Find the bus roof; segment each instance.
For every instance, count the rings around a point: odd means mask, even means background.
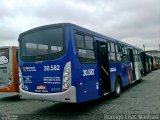
[[[135,46],[127,43],[125,42],[123,42],[119,40],[109,37],[105,35],[100,34],[98,33],[85,28],[74,24],[68,23],[65,24],[70,24],[70,25],[74,27],[72,28],[79,28],[84,30],[82,31],[85,31],[90,34],[92,34],[97,37],[99,37],[103,39],[107,39],[107,40],[119,43],[125,45],[129,47],[134,48],[141,50],[142,50],[142,49]]]
[[[127,45],[125,46],[137,49],[142,50],[142,49],[135,46],[127,43],[125,42],[123,42],[119,40],[109,37],[105,35],[100,34],[96,32],[92,31],[88,29],[75,24],[69,23],[59,23],[55,24],[51,24],[37,27],[24,32],[19,35],[19,37],[24,35],[25,34],[30,33],[28,32],[32,32],[39,29],[49,28],[55,26],[55,27],[58,26],[56,27],[61,26],[68,26],[72,28],[72,29],[76,29],[77,31],[77,29],[87,33],[95,36],[96,37],[103,38],[101,39],[106,39],[110,41],[116,42],[120,44]]]

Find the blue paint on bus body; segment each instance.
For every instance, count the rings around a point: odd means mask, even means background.
[[[112,39],[88,30],[84,28],[71,24],[64,24],[65,32],[65,41],[66,39],[65,45],[66,49],[64,55],[54,60],[45,61],[39,62],[24,62],[20,57],[20,53],[19,56],[19,66],[22,72],[24,83],[24,90],[35,93],[55,93],[62,92],[62,85],[63,73],[64,67],[67,62],[71,61],[71,71],[72,69],[71,78],[71,85],[76,87],[76,93],[77,103],[96,99],[103,97],[102,93],[102,89],[100,85],[101,84],[100,75],[100,67],[98,61],[97,61],[93,64],[81,64],[78,57],[76,48],[75,43],[75,38],[74,34],[75,30],[80,31],[84,33],[90,34],[97,37],[109,39],[110,41],[114,41],[114,39]],[[117,76],[120,76],[122,80],[122,85],[123,87],[129,84],[130,84],[128,77],[128,71],[131,67],[129,62],[114,62],[109,64],[110,70],[110,74],[111,92],[114,92],[115,88],[115,80]],[[56,82],[52,83],[53,79],[58,82]],[[54,69],[55,65],[57,67],[58,64],[58,68]]]

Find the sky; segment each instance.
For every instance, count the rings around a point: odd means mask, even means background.
[[[65,23],[67,22],[76,24],[91,30],[99,33],[119,40],[134,45],[138,47],[143,48],[143,43],[145,46],[145,50],[159,50],[160,40],[160,0],[99,0],[0,0],[0,46],[5,46],[18,45],[18,40],[19,34],[23,32],[36,27],[50,24],[61,23]]]

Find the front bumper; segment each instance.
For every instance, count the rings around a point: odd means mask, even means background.
[[[75,86],[71,86],[68,90],[64,92],[54,93],[36,93],[25,91],[21,88],[19,87],[20,98],[23,99],[28,99],[41,100],[56,101],[61,102],[76,103],[76,90]]]

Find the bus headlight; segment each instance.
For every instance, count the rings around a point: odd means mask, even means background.
[[[69,76],[64,76],[64,81],[66,82],[70,80]]]
[[[63,85],[63,88],[66,89],[70,87],[70,83],[69,85],[66,81]]]
[[[69,89],[71,85],[71,62],[67,62],[64,68],[63,75],[63,80],[62,87],[62,91],[65,91]]]
[[[20,67],[19,70],[19,85],[23,90],[24,88],[24,86],[23,77]]]

